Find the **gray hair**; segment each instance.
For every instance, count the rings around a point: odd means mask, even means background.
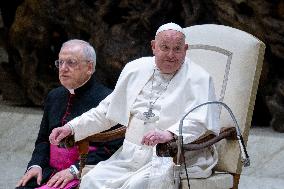
[[[91,44],[83,40],[76,39],[72,39],[70,40],[69,40],[63,43],[61,48],[64,48],[65,46],[74,45],[78,45],[82,46],[82,50],[85,57],[87,61],[93,64],[93,72],[95,71],[96,63],[96,54],[95,50],[92,45],[89,45]]]

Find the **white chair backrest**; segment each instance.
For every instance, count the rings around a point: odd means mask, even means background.
[[[203,25],[197,25],[185,28],[184,29],[186,36],[186,41],[189,45],[189,49],[186,55],[193,61],[201,66],[211,74],[215,85],[215,89],[218,100],[219,100],[227,104],[232,110],[239,124],[246,144],[251,121],[254,105],[264,54],[265,46],[263,42],[262,42],[252,35],[240,30],[226,26],[211,24],[207,24]],[[240,154],[239,147],[236,141],[230,141],[224,140],[218,144],[219,160],[216,169],[233,173],[240,173],[241,169]],[[232,120],[225,108],[220,107],[220,121],[221,127],[233,126]]]

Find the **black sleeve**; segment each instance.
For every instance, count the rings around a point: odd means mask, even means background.
[[[38,165],[42,167],[43,168],[47,167],[49,164],[49,149],[50,151],[49,135],[50,133],[48,117],[48,110],[47,112],[48,106],[48,96],[45,102],[45,106],[43,116],[41,121],[40,128],[37,139],[36,139],[34,151],[33,151],[31,160],[30,161],[28,164],[28,168],[29,167],[33,165]]]

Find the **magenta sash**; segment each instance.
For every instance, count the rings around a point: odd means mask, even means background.
[[[50,144],[50,166],[55,168],[59,171],[69,168],[72,165],[77,161],[79,160],[79,155],[78,151],[77,146],[76,146],[69,148],[59,148],[58,146]]]
[[[75,146],[71,148],[60,148],[57,146],[50,144],[50,162],[49,162],[51,167],[55,168],[59,171],[69,168],[71,165],[75,164],[75,162],[79,160],[79,155],[78,148],[79,147]],[[78,179],[74,179],[70,181],[63,189],[70,189],[74,188],[79,185],[79,181]],[[48,187],[46,184],[42,186],[35,189],[59,189],[59,187],[55,188],[56,187]],[[95,151],[96,149],[96,147],[89,146],[89,151]]]
[[[50,145],[50,166],[55,168],[59,171],[69,168],[72,165],[78,160],[79,160],[79,155],[78,151],[77,146],[75,146],[71,148],[60,148],[54,145]],[[79,184],[79,180],[77,179],[73,179],[63,188],[66,189],[70,189],[75,187]],[[36,189],[58,189],[60,188],[48,187],[46,184]]]
[[[78,179],[74,180],[76,179],[72,180],[62,189],[70,189],[74,188],[79,185],[79,180]],[[35,189],[61,189],[58,187],[54,188],[56,187],[50,187],[45,184],[45,185],[42,186]]]

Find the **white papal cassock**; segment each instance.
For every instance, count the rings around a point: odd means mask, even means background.
[[[125,188],[138,189],[147,189],[145,188],[158,189],[171,188],[173,184],[173,169],[172,157],[156,157],[155,147],[141,145],[141,141],[144,134],[149,131],[154,129],[161,130],[167,130],[178,135],[179,131],[179,121],[186,112],[198,105],[205,102],[215,100],[215,95],[213,83],[210,76],[207,72],[187,58],[185,60],[178,72],[172,75],[166,74],[161,74],[155,65],[155,57],[143,57],[127,64],[121,74],[114,90],[106,99],[102,101],[98,107],[94,108],[69,122],[74,129],[75,140],[77,141],[99,132],[106,130],[118,123],[127,126],[126,136],[122,147],[109,159],[100,163],[82,178],[80,188],[85,189],[102,189],[106,188],[111,189]],[[184,143],[190,142],[196,139],[208,130],[219,133],[219,126],[217,122],[218,116],[217,106],[212,105],[200,108],[188,115],[184,122],[183,131]],[[208,177],[211,173],[211,169],[217,164],[217,153],[214,146],[203,150],[191,152],[187,152],[187,165],[189,176],[193,178],[204,177]],[[150,100],[154,103],[153,108],[154,117],[147,119],[143,116],[143,112],[147,112]]]

